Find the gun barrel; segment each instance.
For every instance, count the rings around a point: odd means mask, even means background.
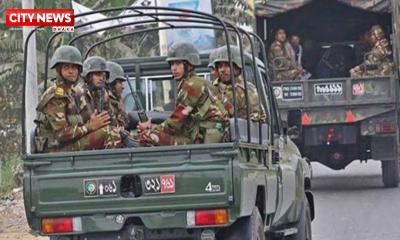
[[[101,112],[104,110],[104,88],[100,88],[98,91],[99,99],[98,111]]]
[[[126,75],[126,80],[130,90],[133,98],[136,105],[138,114],[140,121],[140,122],[144,122],[148,121],[148,117],[147,116],[144,108],[141,103],[140,99],[137,93],[135,92],[134,92],[128,77]]]

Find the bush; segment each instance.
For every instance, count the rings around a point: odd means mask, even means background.
[[[22,160],[20,156],[18,155],[9,155],[0,159],[0,198],[6,197],[10,191],[14,188],[22,185]]]

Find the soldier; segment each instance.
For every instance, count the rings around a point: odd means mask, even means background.
[[[86,59],[83,64],[83,70],[82,75],[85,80],[86,85],[86,89],[84,91],[84,100],[82,108],[84,109],[81,113],[84,119],[91,114],[99,112],[104,114],[108,116],[110,123],[105,129],[109,137],[109,141],[106,148],[116,148],[121,147],[121,141],[120,130],[124,127],[119,125],[118,126],[118,122],[111,106],[110,96],[110,92],[106,88],[106,82],[110,75],[110,71],[107,67],[106,62],[102,57],[97,56],[93,56]]]
[[[177,92],[177,96],[175,108],[169,118],[159,125],[152,128],[150,121],[139,124],[139,130],[142,145],[168,145],[221,142],[225,134],[225,127],[227,123],[227,114],[218,96],[212,93],[206,80],[195,75],[195,67],[201,64],[199,53],[191,43],[174,43],[168,51],[168,58],[165,60],[170,64],[170,68],[174,79],[179,82]]]
[[[385,37],[385,33],[379,25],[375,25],[371,27],[370,35],[370,39],[373,46],[371,52],[367,56],[365,62],[357,66],[350,70],[351,77],[374,76],[381,76],[393,74],[394,68],[392,57],[392,52],[389,43]]]
[[[284,29],[278,29],[275,33],[275,40],[272,44],[270,48],[269,56],[271,61],[271,65],[274,72],[274,79],[278,81],[287,80],[293,80],[300,79],[303,74],[303,70],[298,66],[296,64],[294,60],[294,56],[291,56],[293,51],[292,49],[288,49],[288,45],[290,48],[290,44],[286,40],[286,34]]]
[[[209,62],[208,67],[210,70],[211,81],[214,81],[218,76],[218,72],[214,63],[214,62],[217,52],[218,49],[215,49],[210,53],[209,58]]]
[[[294,56],[295,63],[296,63],[298,67],[302,68],[303,50],[303,48],[301,44],[301,40],[298,34],[293,34],[290,39],[290,43],[294,52],[293,54]]]
[[[51,68],[56,70],[57,75],[55,84],[49,87],[42,96],[37,108],[38,117],[35,121],[37,125],[35,139],[37,152],[44,152],[77,151],[81,150],[102,149],[108,144],[110,136],[106,130],[107,126],[110,122],[110,117],[105,113],[93,112],[85,118],[81,117],[83,99],[81,90],[76,86],[79,80],[79,75],[82,70],[82,59],[81,54],[77,48],[70,46],[61,46],[55,52],[51,60]]]
[[[129,122],[128,114],[126,113],[124,105],[121,96],[124,89],[123,82],[126,81],[123,68],[118,64],[114,62],[107,61],[107,67],[110,72],[110,76],[108,82],[110,88],[109,95],[112,112],[115,117],[115,123],[112,123],[112,125],[122,127],[127,129]]]
[[[219,48],[214,60],[214,64],[218,72],[219,77],[213,81],[213,85],[221,95],[225,108],[228,112],[230,117],[234,117],[233,92],[232,79],[227,47],[225,46]],[[240,77],[243,68],[241,60],[239,48],[232,46],[230,47],[234,71],[234,75],[236,87],[236,103],[238,107],[238,117],[241,118],[247,119],[247,108],[245,94],[245,85],[244,80]],[[255,86],[251,83],[247,81],[247,88],[249,100],[249,110],[251,119],[255,121],[266,121],[266,115],[264,109],[260,103],[259,95]]]

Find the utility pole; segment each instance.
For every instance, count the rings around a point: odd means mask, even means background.
[[[26,131],[25,141],[26,151],[28,154],[32,152],[32,146],[33,142],[31,141],[33,132],[35,128],[34,120],[36,117],[36,109],[38,101],[38,95],[37,72],[36,44],[36,37],[35,32],[30,39],[29,44],[24,51],[28,51],[27,62],[26,76],[25,97],[25,104],[23,109],[25,118],[23,121],[25,121],[25,133]],[[35,0],[22,0],[22,9],[33,9],[35,4]],[[25,42],[29,33],[34,27],[23,26],[23,47],[25,46]]]

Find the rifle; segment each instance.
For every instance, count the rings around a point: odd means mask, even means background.
[[[102,80],[104,80],[101,84],[98,90],[97,89],[98,93],[99,100],[98,105],[98,111],[99,113],[103,112],[104,108],[104,103],[105,87],[105,79]],[[104,76],[103,77],[104,79]]]
[[[98,89],[98,93],[99,99],[98,108],[99,108],[98,110],[100,114],[104,109],[104,87],[100,87],[102,88]]]
[[[137,112],[140,122],[146,122],[148,121],[148,117],[145,111],[145,110],[142,105],[139,97],[137,93],[138,92],[134,92],[128,77],[126,75],[126,81],[129,87],[131,93],[136,105],[138,110]]]

